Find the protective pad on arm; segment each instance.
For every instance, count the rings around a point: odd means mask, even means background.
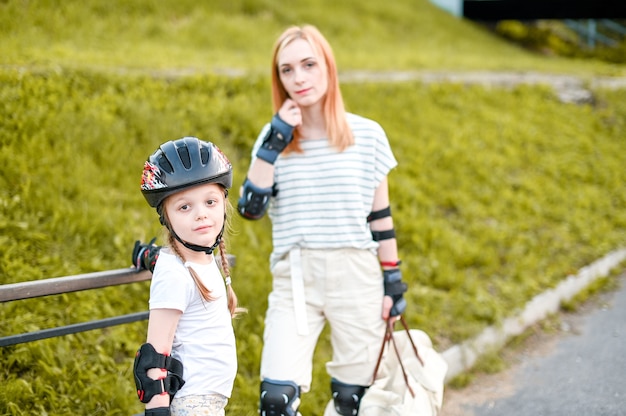
[[[133,265],[139,270],[146,269],[152,273],[159,255],[161,247],[154,244],[156,238],[153,238],[149,243],[143,244],[139,241],[136,241],[133,251],[132,256]]]
[[[247,177],[243,184],[243,190],[242,195],[238,201],[238,205],[237,210],[243,217],[254,220],[262,218],[266,211],[270,201],[270,197],[276,195],[274,187],[262,188],[255,186]]]
[[[145,416],[171,416],[170,408],[168,407],[159,407],[157,408],[146,409],[144,415]]]
[[[389,229],[391,230],[377,231],[372,231],[371,233],[374,241],[378,241],[396,238],[395,229]]]
[[[391,213],[390,206],[387,207],[377,211],[371,211],[367,218],[367,222],[371,222],[382,218],[390,217]]]
[[[265,379],[261,382],[260,391],[260,407],[259,412],[260,416],[299,416],[298,409],[300,402],[300,387],[295,383],[291,381],[284,381]]]
[[[287,146],[292,140],[294,127],[283,121],[276,113],[272,119],[270,124],[270,128],[264,139],[263,143],[257,152],[257,157],[271,164],[274,164],[278,156]]]
[[[178,390],[184,385],[183,374],[183,366],[182,362],[170,356],[158,353],[151,344],[145,342],[136,353],[133,371],[139,400],[144,403],[148,403],[154,396],[166,393],[173,397]],[[157,380],[150,378],[147,374],[148,370],[155,368],[163,369],[167,370],[167,374],[163,379]]]
[[[393,305],[390,311],[390,316],[397,316],[403,314],[407,305],[403,295],[408,290],[408,285],[402,281],[402,274],[400,269],[389,269],[387,270],[383,270],[384,290],[384,294],[391,297],[393,301]]]

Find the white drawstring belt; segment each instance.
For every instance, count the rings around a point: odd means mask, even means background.
[[[299,335],[308,335],[309,331],[306,313],[306,306],[302,268],[300,248],[294,248],[289,253],[292,287],[292,291],[297,331]]]

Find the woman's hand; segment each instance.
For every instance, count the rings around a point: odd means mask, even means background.
[[[382,318],[383,320],[388,321],[393,325],[395,322],[400,316],[401,315],[394,316],[390,316],[390,312],[392,307],[393,307],[393,299],[389,296],[384,296],[383,305]]]
[[[393,305],[393,301],[391,297],[389,296],[384,296],[383,303],[382,318],[385,320],[389,319],[390,315],[390,311]]]
[[[294,100],[290,99],[286,99],[281,107],[278,112],[279,117],[286,123],[294,127],[296,127],[302,124],[302,115],[300,109]]]

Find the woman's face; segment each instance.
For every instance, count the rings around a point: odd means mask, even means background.
[[[199,185],[179,192],[167,198],[164,202],[164,206],[170,226],[183,241],[200,246],[213,246],[224,224],[225,218],[225,196],[222,186],[212,183]]]
[[[277,65],[280,78],[282,84],[290,98],[294,100],[300,107],[309,107],[320,103],[327,91],[328,87],[328,80],[325,61],[316,55],[309,42],[303,39],[295,39],[283,48],[277,56]]]

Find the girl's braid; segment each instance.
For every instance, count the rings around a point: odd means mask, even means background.
[[[241,313],[245,312],[245,309],[237,307],[238,300],[234,290],[232,287],[229,264],[226,251],[226,245],[224,239],[222,239],[219,244],[220,260],[221,260],[220,264],[225,280],[227,288],[228,298],[228,306],[231,316],[235,317]]]
[[[214,300],[209,289],[204,285],[195,271],[192,267],[187,267],[200,293],[202,298],[207,301],[211,301]],[[169,233],[168,239],[169,245],[177,256],[185,263],[186,261],[183,255],[179,250],[174,237],[172,233]]]

